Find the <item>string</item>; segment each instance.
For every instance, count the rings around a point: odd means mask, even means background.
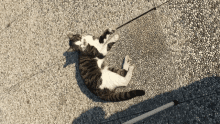
[[[116,28],[116,30],[117,30],[126,25],[135,20],[148,13],[152,11],[157,9],[159,7],[163,5],[168,2],[170,1],[167,1],[151,9],[146,12],[131,20],[123,24]]]

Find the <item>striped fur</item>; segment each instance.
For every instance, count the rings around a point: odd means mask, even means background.
[[[115,88],[123,86],[127,86],[131,78],[134,66],[130,66],[128,62],[126,61],[125,60],[126,67],[125,65],[123,69],[118,69],[111,67],[109,67],[105,64],[104,59],[107,53],[111,48],[118,38],[118,35],[114,35],[111,39],[108,39],[109,35],[113,33],[112,29],[107,29],[99,38],[99,39],[89,35],[82,35],[76,34],[77,35],[69,34],[68,36],[70,40],[70,44],[69,52],[74,51],[78,51],[79,53],[79,69],[81,76],[89,90],[103,100],[115,102],[120,101],[131,99],[137,96],[141,96],[145,94],[146,93],[142,90],[135,90],[127,92],[125,92],[115,93]]]

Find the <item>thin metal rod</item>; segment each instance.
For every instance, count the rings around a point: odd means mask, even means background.
[[[132,124],[141,120],[143,120],[143,119],[155,114],[168,108],[175,105],[175,101],[173,101],[171,102],[166,104],[151,111],[139,116],[128,121],[122,124]]]
[[[167,1],[158,6],[151,9],[146,12],[131,20],[123,24],[116,28],[116,30],[117,30],[131,22],[135,20],[148,13],[152,11],[153,10],[157,10],[155,9],[166,3],[170,1]]]
[[[130,120],[122,124],[132,124],[138,121],[143,120],[143,119],[155,114],[166,109],[170,107],[175,106],[182,103],[193,100],[209,96],[216,95],[220,95],[220,89],[218,89],[220,88],[216,89],[216,93],[208,94],[210,95],[206,95],[199,97],[195,97],[197,98],[187,100],[180,102],[176,100],[173,100],[173,101],[162,106],[146,113]]]

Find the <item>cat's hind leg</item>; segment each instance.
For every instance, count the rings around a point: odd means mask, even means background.
[[[118,74],[124,77],[125,77],[129,69],[131,58],[127,55],[124,60],[122,69],[111,67],[108,68],[109,70]]]
[[[122,76],[125,77],[127,73],[127,70],[123,69],[113,68],[115,67],[110,67],[107,69]]]
[[[134,67],[134,65],[130,65],[131,58],[127,55],[124,60],[123,67],[122,69],[117,69],[113,67],[111,67],[107,68],[111,71],[116,73],[124,77],[125,81],[122,82],[118,84],[119,88],[121,86],[127,86],[131,79]]]
[[[126,85],[127,84],[130,82],[132,75],[134,67],[134,65],[131,66],[130,65],[127,73],[125,77],[126,81]]]
[[[131,79],[133,70],[134,68],[134,66],[129,66],[129,68],[127,72],[125,69],[116,69],[112,68],[114,69],[110,71],[114,71],[118,74],[122,76],[123,76],[124,79],[122,79],[124,80],[117,83],[117,87],[122,87],[120,86],[124,87],[122,86],[127,86]]]
[[[130,61],[131,63],[131,59],[127,54],[124,60],[123,67],[124,70],[127,70],[127,73],[125,77],[126,81],[125,83],[126,85],[127,86],[131,79],[134,67],[136,66],[132,65],[131,65]]]

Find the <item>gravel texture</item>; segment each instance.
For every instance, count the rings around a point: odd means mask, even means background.
[[[145,89],[146,95],[126,101],[116,103],[106,102],[102,101],[88,91],[80,77],[77,67],[77,53],[67,53],[68,45],[67,32],[91,34],[98,37],[103,31],[109,27],[117,27],[158,5],[162,4],[166,0],[126,0],[110,0],[106,1],[96,0],[88,0],[78,1],[74,0],[48,1],[33,1],[29,0],[17,1],[8,0],[0,2],[0,80],[0,123],[8,124],[13,123],[19,124],[24,123],[32,123],[36,124],[53,123],[62,124],[70,123],[77,124],[94,123],[113,124],[122,123],[165,104],[170,102],[175,99],[183,103],[165,110],[141,121],[136,123],[163,124],[180,124],[184,123],[191,124],[197,123],[212,124],[216,124],[220,123],[220,106],[219,102],[220,74],[219,44],[220,34],[220,2],[217,0],[171,0],[167,3],[154,10],[119,29],[116,32],[120,37],[119,41],[115,44],[109,53],[107,59],[110,66],[121,67],[125,55],[129,55],[135,67],[132,79],[127,88],[120,88],[116,91],[128,91],[132,89]]]

